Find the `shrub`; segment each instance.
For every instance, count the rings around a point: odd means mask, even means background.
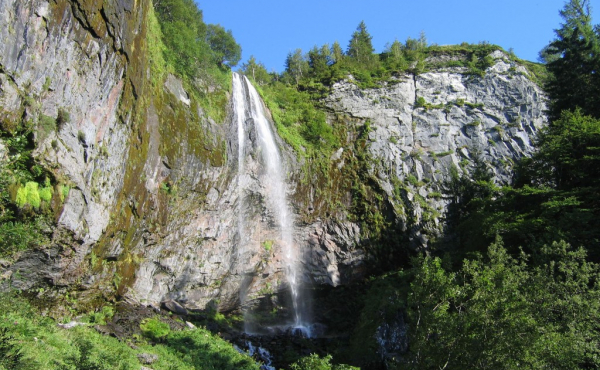
[[[425,101],[424,97],[417,97],[415,104],[415,107],[425,107],[427,104],[426,99]]]
[[[59,108],[57,113],[56,124],[59,130],[61,129],[64,124],[70,121],[70,115],[68,111],[63,108]]]
[[[159,341],[166,337],[170,332],[170,327],[168,324],[161,321],[157,318],[148,318],[144,319],[140,325],[140,329],[145,336],[155,341]]]
[[[46,136],[51,132],[55,130],[57,126],[55,121],[52,117],[44,115],[45,114],[40,114],[38,122],[39,122],[39,125],[41,133],[45,136]]]
[[[419,184],[419,182],[417,178],[413,175],[408,175],[406,179],[408,183],[414,186],[418,186]]]
[[[26,205],[30,205],[34,208],[39,208],[41,201],[40,195],[38,189],[39,183],[32,181],[26,183],[24,187],[20,187],[17,191],[15,202],[18,207],[22,208]]]
[[[290,370],[358,370],[359,368],[348,365],[343,364],[333,365],[330,362],[332,358],[330,354],[322,358],[315,354],[314,353],[309,356],[304,357],[299,360],[295,363],[290,366]]]

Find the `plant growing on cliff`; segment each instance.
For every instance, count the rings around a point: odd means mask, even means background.
[[[154,7],[161,26],[165,46],[164,53],[166,61],[174,67],[178,74],[193,79],[203,75],[203,70],[213,64],[229,68],[236,65],[241,55],[241,48],[235,41],[230,31],[226,31],[221,25],[208,25],[204,23],[202,13],[193,0],[162,0],[155,2]]]

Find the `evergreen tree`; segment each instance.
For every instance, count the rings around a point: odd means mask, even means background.
[[[330,50],[328,45],[323,45],[323,47],[319,48],[315,46],[309,51],[308,55],[308,59],[311,72],[311,75],[320,80],[327,77],[329,73],[330,54],[331,54]]]
[[[573,111],[563,111],[560,119],[556,120],[549,126],[540,131],[538,138],[537,150],[532,159],[530,168],[533,173],[533,180],[538,184],[549,186],[558,190],[570,190],[581,187],[598,187],[600,179],[600,120],[587,116],[582,115],[580,109]]]
[[[564,21],[559,29],[555,30],[556,38],[542,51],[541,56],[548,62],[547,66],[552,76],[547,85],[547,91],[551,101],[549,113],[552,120],[560,118],[562,110],[572,110],[579,106],[585,114],[600,118],[600,79],[598,75],[600,64],[600,43],[597,31],[591,24],[591,13],[589,0],[570,0],[560,13]]]
[[[268,83],[271,79],[271,77],[267,71],[263,63],[257,62],[254,56],[250,56],[250,57],[246,63],[243,63],[241,69],[244,74],[252,78],[253,81],[261,85]]]
[[[407,62],[404,56],[403,47],[402,43],[396,40],[391,44],[386,45],[386,49],[384,53],[385,57],[385,64],[388,69],[393,70],[404,70],[407,66]]]
[[[371,42],[372,36],[368,33],[365,22],[361,20],[361,22],[353,34],[348,47],[347,55],[354,59],[361,65],[365,66],[369,66],[374,59],[374,49]]]
[[[288,53],[285,64],[286,65],[286,69],[285,73],[287,78],[292,80],[295,84],[299,84],[300,80],[307,74],[309,67],[308,62],[303,54],[301,49],[297,49],[293,52]]]
[[[331,60],[333,64],[340,63],[344,57],[344,53],[338,41],[334,42],[331,48]]]

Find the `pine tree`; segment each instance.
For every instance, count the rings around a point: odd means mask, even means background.
[[[355,32],[353,34],[349,44],[348,49],[347,55],[356,60],[360,65],[367,66],[373,61],[374,57],[373,55],[374,51],[371,40],[372,40],[372,36],[368,32],[366,28],[366,24],[362,20]]]
[[[585,113],[600,119],[600,79],[598,72],[600,65],[600,42],[597,31],[591,24],[591,12],[589,0],[570,0],[560,13],[564,21],[559,29],[555,30],[556,38],[541,52],[541,57],[548,62],[547,66],[552,75],[547,85],[547,91],[551,101],[549,113],[552,120],[560,118],[562,110],[572,110],[579,106]]]
[[[328,77],[330,58],[331,53],[328,45],[323,45],[323,47],[319,48],[315,46],[309,51],[308,55],[309,63],[311,71],[311,75],[318,79],[322,79]]]
[[[307,74],[309,67],[308,62],[303,54],[301,49],[297,49],[293,52],[288,53],[285,64],[286,66],[286,74],[296,83],[294,84],[299,84],[300,80]]]

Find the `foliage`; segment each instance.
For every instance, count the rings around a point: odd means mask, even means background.
[[[543,51],[542,56],[547,62],[547,67],[551,75],[546,87],[551,102],[549,112],[552,119],[559,119],[563,110],[572,110],[579,106],[585,114],[600,119],[600,78],[597,73],[600,66],[600,28],[592,26],[590,4],[589,0],[570,0],[560,13],[564,21],[556,32],[556,39],[549,44]]]
[[[149,43],[149,53],[153,75],[153,81],[158,89],[165,72],[173,73],[182,78],[185,88],[195,101],[199,103],[207,114],[218,122],[224,122],[226,113],[227,91],[231,85],[231,76],[230,69],[237,64],[241,56],[241,48],[235,41],[230,31],[226,30],[220,25],[208,25],[204,23],[202,13],[193,0],[162,0],[154,3],[154,13],[149,16],[149,23],[148,36],[153,41]],[[159,22],[154,22],[153,15],[155,14]]]
[[[290,82],[294,82],[297,86],[300,81],[304,76],[308,75],[309,64],[306,58],[303,54],[301,49],[297,49],[293,52],[289,52],[287,57],[285,61],[286,70],[283,78]]]
[[[295,88],[280,82],[275,82],[259,89],[266,104],[271,112],[280,136],[299,153],[309,155],[312,150],[328,152],[340,143],[334,135],[332,127],[326,122],[325,112],[315,107],[310,94],[305,91],[300,91]]]
[[[153,340],[159,341],[165,337],[170,333],[170,327],[166,322],[162,322],[159,318],[156,317],[152,318],[148,318],[143,320],[140,325],[140,329],[144,335]]]
[[[156,370],[186,370],[215,369],[232,370],[236,369],[258,370],[259,366],[249,357],[237,352],[232,345],[215,336],[205,329],[174,331],[163,337],[161,343],[153,345],[138,342],[133,346],[110,336],[102,335],[92,328],[84,325],[67,330],[57,327],[56,322],[40,314],[23,298],[15,294],[0,294],[0,369],[89,370],[119,369],[128,370],[140,369],[141,365],[137,357],[139,353],[158,354],[158,359],[151,367]],[[112,310],[105,307],[99,314],[103,317],[90,320],[94,323],[101,323],[112,314]]]
[[[343,364],[333,365],[330,362],[332,358],[330,355],[328,355],[322,358],[315,354],[310,355],[302,358],[295,363],[290,365],[290,370],[358,370],[359,368]]]
[[[535,265],[531,265],[528,256],[511,257],[503,247],[502,241],[498,240],[489,247],[486,260],[479,258],[465,261],[459,272],[447,272],[439,258],[426,257],[415,263],[414,278],[408,300],[408,314],[412,325],[409,333],[411,348],[406,360],[408,367],[417,369],[512,368],[568,368],[595,367],[599,365],[598,324],[594,318],[600,313],[598,266],[585,261],[585,252],[581,249],[572,249],[565,243],[555,243],[540,250]]]
[[[361,21],[356,30],[353,34],[348,46],[347,55],[360,66],[369,69],[375,67],[375,62],[379,60],[376,55],[373,54],[374,50],[372,43],[372,36],[368,33],[365,22]]]
[[[225,30],[222,26],[209,24],[207,27],[207,34],[206,38],[209,46],[214,53],[214,57],[219,65],[226,65],[230,67],[237,65],[237,64],[241,58],[241,47],[236,43],[230,30]]]
[[[22,128],[12,133],[0,131],[0,135],[8,151],[8,161],[2,168],[0,165],[0,256],[8,257],[17,252],[29,249],[46,241],[46,237],[42,231],[46,219],[47,207],[40,207],[50,203],[53,193],[53,187],[50,181],[50,176],[31,156],[34,147],[33,136],[28,128]],[[41,182],[45,186],[40,186]]]
[[[255,83],[260,86],[264,85],[271,81],[271,77],[267,71],[263,63],[257,61],[254,56],[251,56],[246,63],[243,63],[241,67],[241,72],[243,73]]]
[[[12,255],[17,252],[29,249],[32,247],[40,244],[46,240],[40,230],[39,222],[34,222],[28,221],[24,222],[18,221],[4,221],[0,223],[0,257],[6,257]]]
[[[56,120],[56,125],[58,129],[62,128],[64,124],[70,121],[70,114],[66,109],[61,107],[62,108],[58,108]]]
[[[113,317],[114,313],[114,308],[111,306],[103,306],[100,310],[89,314],[89,322],[93,324],[106,325],[109,320]]]
[[[561,117],[542,129],[538,135],[537,149],[531,161],[528,165],[530,169],[529,175],[534,183],[551,187],[561,190],[568,190],[579,187],[599,187],[598,178],[592,174],[600,173],[600,120],[582,114],[581,109],[574,111],[563,111]]]

